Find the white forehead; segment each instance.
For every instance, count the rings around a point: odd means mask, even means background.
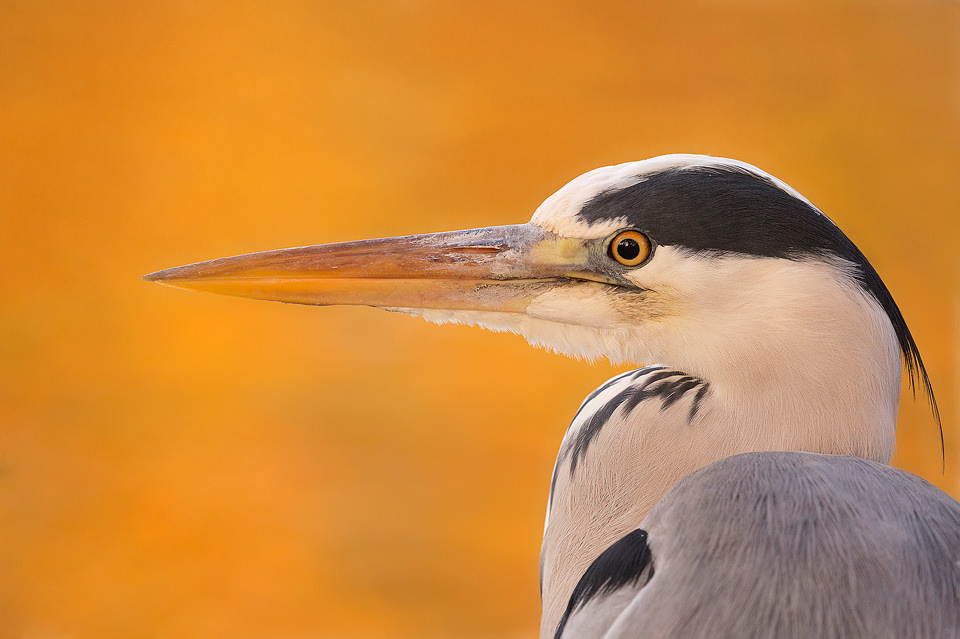
[[[585,239],[602,238],[618,230],[627,224],[627,220],[623,218],[599,221],[589,224],[579,219],[577,214],[585,204],[600,193],[622,189],[641,182],[650,174],[669,169],[680,169],[698,167],[733,167],[744,170],[769,180],[788,193],[808,204],[813,205],[797,191],[780,180],[752,165],[736,160],[696,154],[670,154],[639,161],[598,168],[577,177],[550,196],[537,208],[531,221],[536,225],[558,235]]]

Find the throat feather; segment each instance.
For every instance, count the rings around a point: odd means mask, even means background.
[[[619,409],[626,416],[644,402],[660,399],[660,411],[668,409],[685,396],[693,395],[687,418],[688,423],[692,424],[711,385],[703,379],[661,366],[653,365],[626,373],[612,379],[591,394],[578,411],[569,428],[558,456],[557,468],[569,457],[571,477],[575,474],[578,463],[583,459],[591,443]],[[616,393],[610,398],[608,390]]]

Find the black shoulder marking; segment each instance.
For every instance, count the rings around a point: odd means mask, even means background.
[[[611,593],[627,585],[646,583],[655,575],[651,552],[647,542],[647,532],[637,528],[613,544],[597,557],[584,573],[573,591],[565,611],[559,623],[553,639],[560,639],[571,614],[585,605],[596,596]]]
[[[638,382],[630,385],[612,398],[590,416],[588,420],[562,450],[558,464],[571,452],[570,470],[571,476],[575,473],[578,463],[585,455],[592,441],[596,437],[618,409],[623,407],[624,413],[629,413],[645,400],[655,398],[661,399],[661,410],[668,408],[689,391],[700,388],[695,398],[693,407],[689,415],[689,421],[693,420],[709,384],[701,379],[676,371],[658,368],[655,372],[651,371],[640,377]]]
[[[860,250],[829,218],[813,206],[766,177],[736,166],[706,165],[673,168],[647,174],[636,184],[620,189],[601,192],[585,204],[576,215],[588,224],[624,217],[627,225],[645,232],[658,244],[679,246],[694,252],[730,253],[797,260],[807,256],[836,256],[856,265],[856,282],[880,304],[893,325],[914,396],[921,382],[940,431],[943,451],[943,432],[938,408],[931,384],[917,346],[898,306],[875,270]]]

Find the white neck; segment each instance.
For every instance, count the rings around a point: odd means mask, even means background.
[[[691,421],[690,416],[694,393],[688,393],[665,409],[660,399],[645,400],[627,415],[621,406],[591,441],[572,473],[571,456],[560,453],[542,552],[543,637],[551,637],[574,586],[586,567],[610,544],[638,526],[655,503],[678,479],[712,462],[744,451],[791,450],[857,455],[887,464],[892,454],[901,376],[900,354],[890,321],[875,300],[866,294],[835,263],[754,258],[712,258],[709,270],[678,254],[674,261],[658,255],[665,278],[696,283],[697,290],[669,291],[657,286],[657,272],[645,272],[643,286],[660,292],[660,302],[677,312],[637,326],[632,355],[704,380],[710,386]],[[563,439],[566,448],[585,427],[589,418],[632,382],[628,375],[585,405]],[[697,267],[697,278],[677,277],[676,268]]]
[[[643,401],[627,414],[619,407],[591,442],[572,474],[569,456],[559,459],[541,557],[543,607],[541,637],[551,637],[579,576],[608,545],[639,526],[648,512],[674,483],[691,472],[720,459],[743,452],[780,450],[851,454],[887,464],[892,455],[901,377],[900,354],[894,328],[880,305],[854,281],[850,264],[834,258],[793,260],[726,255],[695,255],[673,246],[659,246],[652,261],[635,272],[635,300],[618,304],[616,296],[626,294],[606,285],[589,282],[559,287],[536,298],[523,313],[398,309],[440,323],[453,321],[519,333],[533,344],[578,357],[606,357],[615,362],[657,363],[710,384],[693,419],[689,419],[693,398],[690,392],[664,410],[660,400]],[[564,445],[576,437],[591,415],[625,387],[616,385],[585,406],[565,436]]]

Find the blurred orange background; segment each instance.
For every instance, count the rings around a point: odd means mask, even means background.
[[[960,5],[948,2],[542,2],[4,2],[0,7],[0,522],[0,637],[418,637],[535,636],[538,616],[537,557],[550,472],[561,435],[583,396],[616,371],[533,350],[521,339],[358,308],[309,308],[185,293],[140,281],[144,273],[199,260],[269,248],[526,221],[541,200],[572,178],[594,167],[672,152],[699,152],[745,159],[786,180],[829,214],[868,255],[896,297],[923,352],[943,412],[947,470],[941,472],[939,435],[923,400],[902,402],[895,463],[960,497],[958,197],[960,193]]]

